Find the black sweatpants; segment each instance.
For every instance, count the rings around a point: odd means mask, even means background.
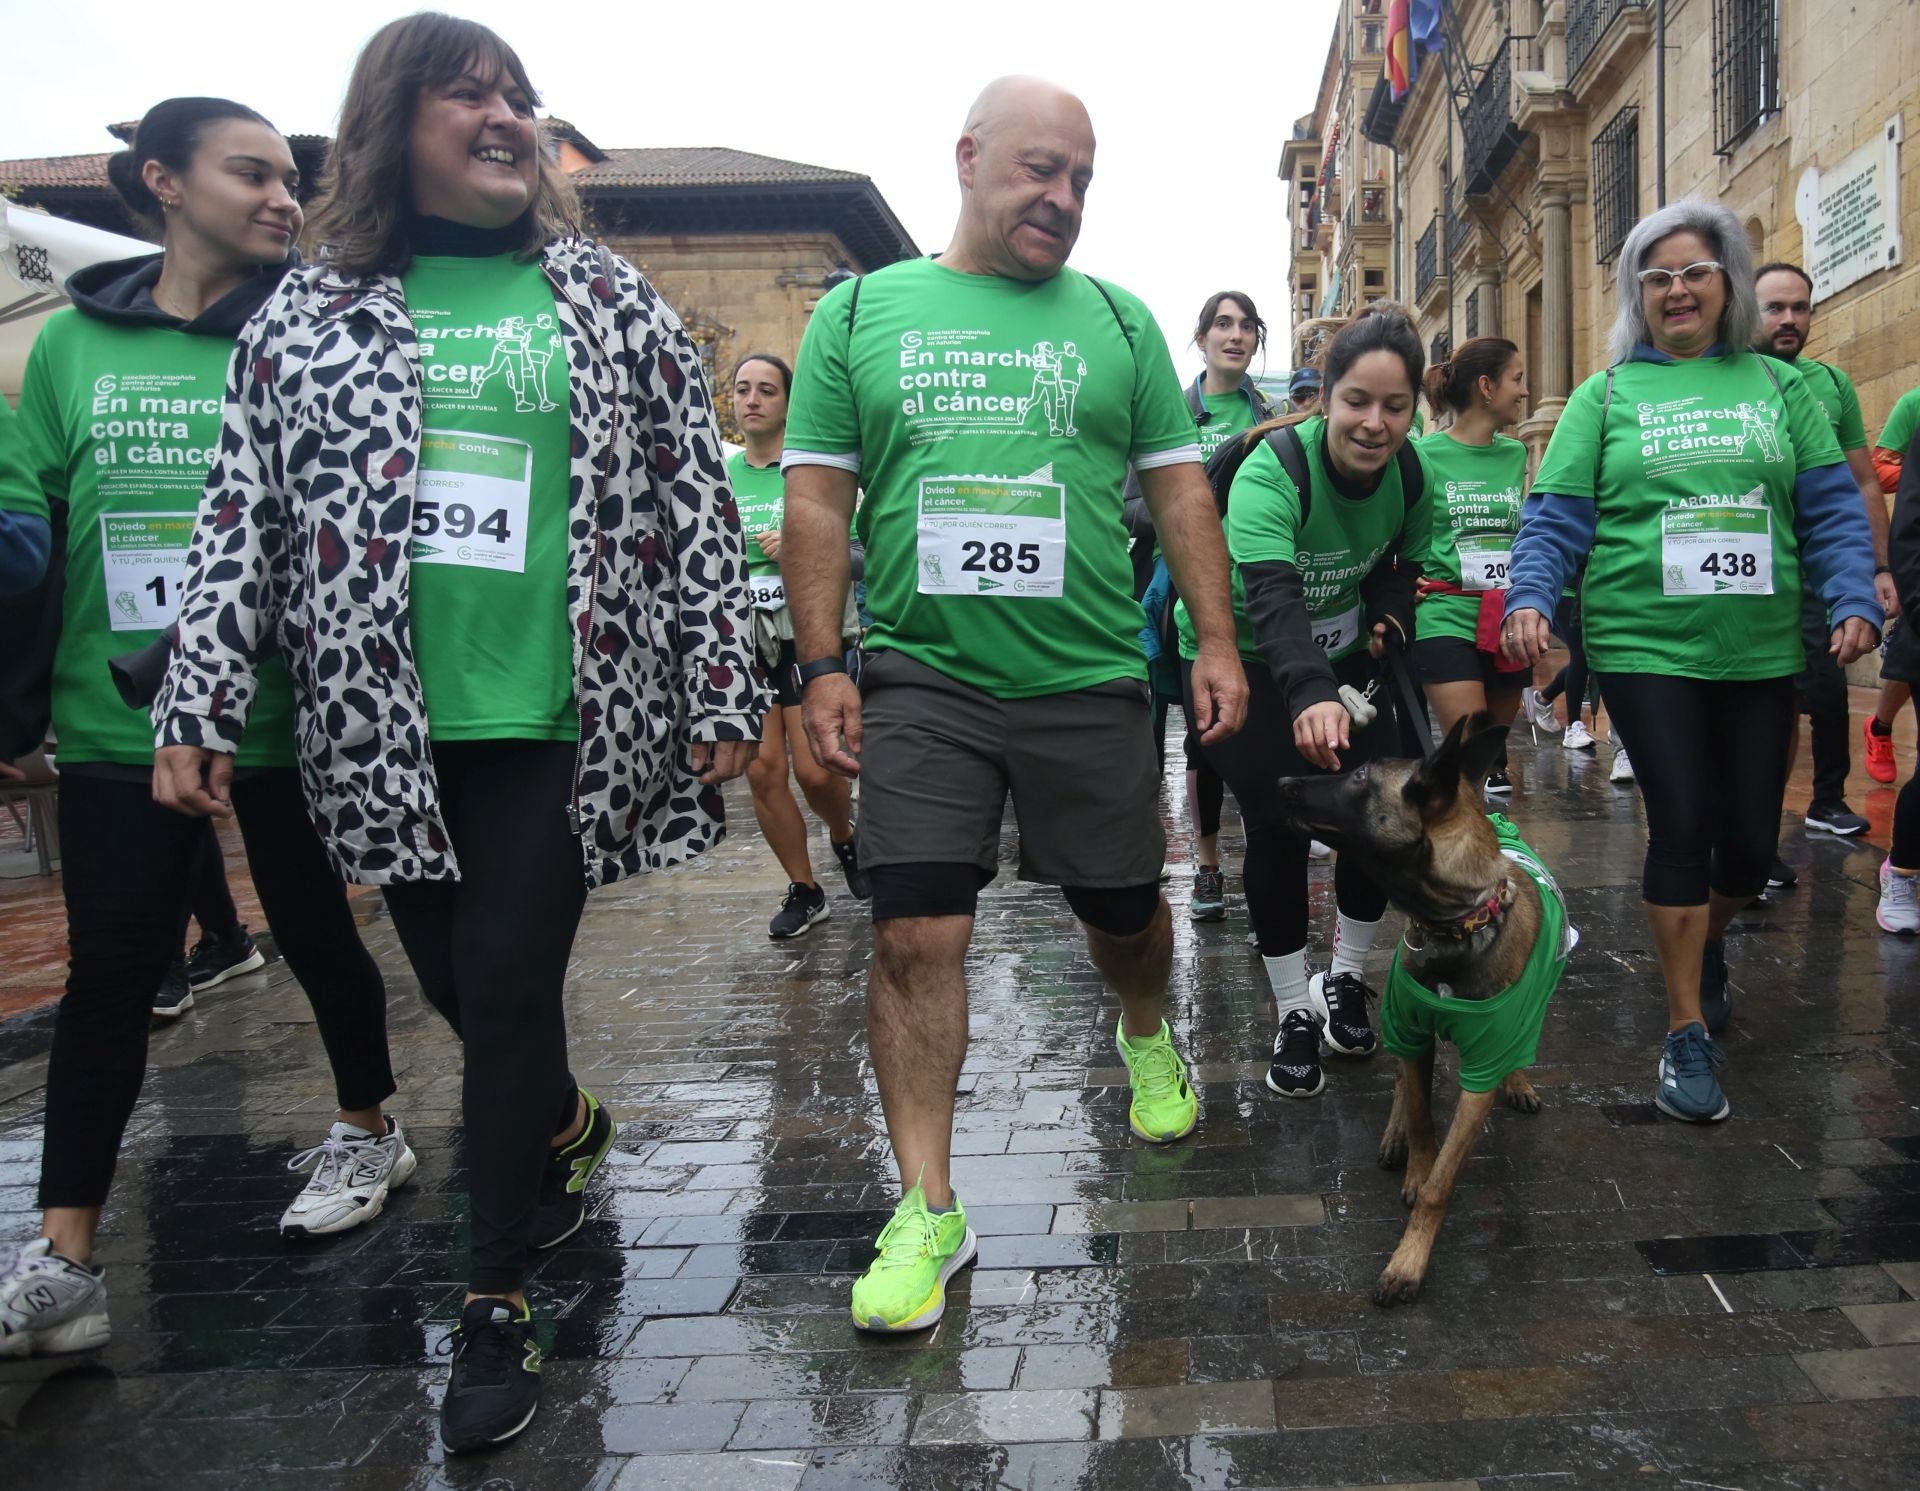
[[[1200,747],[1200,732],[1192,726],[1192,714],[1185,703],[1156,694],[1153,726],[1155,731],[1156,749],[1160,769],[1163,774],[1166,766],[1165,729],[1171,707],[1178,702],[1188,723],[1182,743],[1186,769],[1195,772],[1194,794],[1197,817],[1193,826],[1197,837],[1211,837],[1218,834],[1225,787],[1217,773],[1205,758]]]
[[[1832,628],[1828,622],[1825,602],[1816,595],[1803,591],[1802,628],[1805,668],[1795,681],[1799,689],[1800,711],[1810,719],[1812,786],[1810,805],[1831,809],[1843,803],[1851,764],[1851,733],[1846,674],[1830,650]]]
[[[1577,597],[1563,596],[1556,606],[1552,630],[1568,645],[1569,661],[1539,694],[1542,700],[1550,704],[1564,692],[1568,696],[1567,721],[1569,725],[1581,720],[1583,709],[1588,705],[1589,681],[1588,665],[1583,644],[1579,603]]]
[[[205,938],[223,938],[239,927],[238,913],[227,883],[225,858],[212,819],[203,820],[204,830],[199,850],[191,907],[192,916]]]
[[[1643,897],[1651,905],[1686,907],[1706,904],[1710,891],[1741,900],[1762,892],[1775,852],[1785,788],[1787,741],[1796,723],[1794,680],[1790,677],[1745,681],[1608,673],[1601,674],[1602,691],[1613,723],[1631,757],[1648,824],[1648,843],[1643,874]]]
[[[45,1130],[39,1201],[42,1207],[98,1207],[107,1198],[122,1138],[144,1078],[153,996],[169,963],[179,958],[207,829],[206,821],[175,814],[152,801],[150,783],[96,776],[70,768],[61,778],[63,880],[71,952],[66,993],[58,1009],[48,1069]],[[309,999],[334,1072],[339,1103],[348,1110],[376,1106],[395,1091],[387,1050],[384,987],[377,967],[359,940],[341,882],[307,817],[295,770],[288,768],[245,772],[233,783],[232,796],[261,905],[281,951]]]
[[[1293,718],[1270,671],[1262,665],[1248,665],[1249,701],[1245,725],[1236,734],[1201,748],[1233,794],[1240,809],[1246,838],[1243,883],[1250,921],[1263,957],[1297,952],[1307,945],[1309,836],[1292,828],[1280,812],[1278,782],[1284,776],[1313,775],[1323,771],[1300,755],[1293,740]],[[1387,894],[1366,877],[1354,855],[1339,855],[1334,866],[1336,898],[1340,912],[1358,921],[1377,921],[1386,911]],[[1350,727],[1351,748],[1341,754],[1342,771],[1393,754],[1398,731],[1393,710],[1382,708],[1371,725]],[[1372,662],[1362,653],[1333,665],[1338,680],[1363,690],[1374,674]],[[1183,664],[1183,682],[1191,701],[1191,663]]]
[[[1889,856],[1895,868],[1920,871],[1920,775],[1914,775],[1902,786],[1897,797],[1892,822],[1892,836]]]
[[[575,1117],[577,1089],[569,1069],[563,997],[565,973],[587,894],[581,848],[565,817],[574,786],[575,743],[502,740],[434,744],[433,755],[442,811],[461,879],[387,885],[387,908],[424,995],[460,1036],[464,1047],[463,1115],[472,1225],[472,1291],[506,1294],[521,1288],[540,1181],[552,1138]]]

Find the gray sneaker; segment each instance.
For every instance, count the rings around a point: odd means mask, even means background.
[[[1661,1112],[1685,1122],[1715,1122],[1728,1117],[1731,1108],[1715,1075],[1726,1059],[1701,1024],[1691,1023],[1665,1037],[1654,1102]]]
[[[1829,833],[1838,837],[1849,837],[1863,833],[1870,827],[1869,820],[1851,811],[1843,801],[1827,804],[1811,804],[1805,813],[1804,823],[1808,829]]]
[[[1196,922],[1210,922],[1224,920],[1226,916],[1224,874],[1218,867],[1208,868],[1203,866],[1195,869],[1190,907],[1190,919]]]
[[[0,1257],[0,1359],[83,1351],[106,1344],[110,1337],[106,1292],[102,1271],[81,1265],[53,1251],[48,1239],[41,1237]]]

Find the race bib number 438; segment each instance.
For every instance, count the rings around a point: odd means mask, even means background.
[[[921,479],[918,496],[918,589],[921,594],[978,596],[997,595],[1012,598],[1058,597],[1063,595],[1066,545],[1065,492],[1062,484],[1029,480],[957,476]]]
[[[1773,552],[1768,508],[1730,505],[1726,507],[1673,509],[1662,515],[1662,587],[1666,596],[1773,595]]]
[[[412,561],[517,573],[524,573],[532,466],[532,447],[516,440],[429,429],[424,431],[414,505]]]

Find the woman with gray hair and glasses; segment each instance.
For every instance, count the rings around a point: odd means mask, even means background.
[[[1803,667],[1798,618],[1802,565],[1828,606],[1832,652],[1843,666],[1876,645],[1883,614],[1875,598],[1870,535],[1855,484],[1819,407],[1794,368],[1749,350],[1759,320],[1749,246],[1734,214],[1719,205],[1687,199],[1642,218],[1621,248],[1610,366],[1583,382],[1564,407],[1523,512],[1513,556],[1502,643],[1510,657],[1530,663],[1545,650],[1555,599],[1584,558],[1585,643],[1615,725],[1636,767],[1649,829],[1642,890],[1668,994],[1668,1024],[1654,1101],[1671,1118],[1710,1123],[1731,1112],[1716,1073],[1725,1058],[1712,1039],[1732,1014],[1722,937],[1729,920],[1763,888],[1774,850],[1795,717],[1793,676]]]

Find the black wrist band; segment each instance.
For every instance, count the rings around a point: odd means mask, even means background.
[[[845,674],[849,672],[843,655],[835,654],[795,665],[794,673],[800,687],[804,689],[805,685],[816,678],[830,674]]]

